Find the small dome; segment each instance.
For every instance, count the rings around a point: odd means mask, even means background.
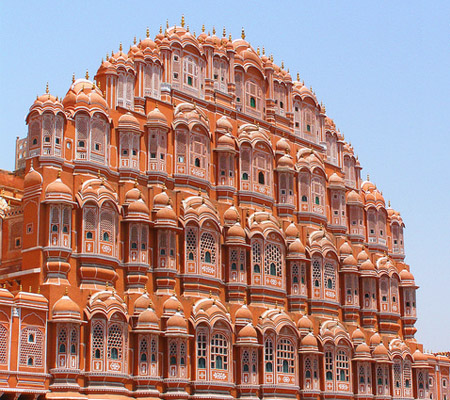
[[[369,346],[365,343],[362,343],[358,345],[355,350],[355,353],[359,355],[364,354],[370,355],[370,350]]]
[[[298,254],[305,254],[305,248],[299,238],[297,238],[289,245],[288,249],[288,253],[289,255]]]
[[[317,347],[318,345],[317,339],[316,338],[312,332],[311,332],[305,336],[302,340],[301,342],[301,346],[310,347]]]
[[[233,128],[232,124],[231,123],[227,117],[223,116],[217,120],[216,125],[216,130],[231,132]]]
[[[81,320],[81,313],[80,308],[77,303],[76,303],[67,295],[63,295],[54,305],[52,311],[52,319],[70,319]]]
[[[165,189],[162,189],[164,190],[160,193],[154,196],[153,200],[153,204],[155,208],[160,208],[169,205],[169,197]]]
[[[138,120],[134,115],[129,112],[125,114],[121,115],[118,121],[118,128],[129,129],[140,130],[140,124]]]
[[[285,234],[287,238],[297,238],[299,234],[299,231],[295,224],[292,222],[286,227],[285,232]]]
[[[171,331],[186,332],[187,330],[187,322],[180,312],[177,312],[169,318],[167,322],[167,331]]]
[[[364,261],[360,266],[360,270],[363,271],[375,271],[375,267],[373,263],[368,259],[369,260]]]
[[[371,336],[370,341],[370,345],[372,346],[376,346],[380,344],[381,342],[381,338],[378,332],[377,332]]]
[[[224,214],[224,221],[227,223],[235,223],[240,219],[238,211],[235,206],[232,206],[226,210]]]
[[[367,253],[363,247],[362,249],[358,255],[357,258],[358,263],[361,263],[369,259],[369,257]]]
[[[183,308],[181,303],[175,296],[171,296],[164,302],[163,307],[163,314],[168,315],[174,314],[179,310],[183,310]]]
[[[62,182],[61,178],[59,176],[56,180],[50,183],[47,187],[45,191],[45,196],[47,200],[53,199],[57,200],[62,199],[70,201],[72,200],[72,192],[70,188],[66,184]]]
[[[342,265],[345,266],[352,267],[356,267],[358,265],[356,260],[353,255],[350,255],[346,257],[345,258],[342,262]]]
[[[276,143],[276,151],[285,154],[289,154],[291,150],[289,143],[286,139],[282,138]]]
[[[128,208],[128,214],[141,214],[146,215],[148,216],[150,212],[145,202],[144,202],[142,198],[139,198],[139,199],[131,203]]]
[[[297,328],[301,330],[312,330],[313,328],[313,324],[309,317],[306,314],[302,316],[297,323]]]
[[[136,328],[139,329],[145,329],[158,330],[159,328],[159,319],[156,314],[154,310],[150,308],[148,308],[140,313],[137,323]]]
[[[361,195],[359,194],[354,190],[353,190],[347,194],[347,204],[352,205],[362,205],[363,203],[363,201]]]
[[[244,239],[245,241],[246,235],[244,230],[242,227],[239,222],[237,222],[229,228],[227,232],[227,240],[230,239],[234,238],[237,239]]]
[[[412,273],[405,268],[400,272],[400,277],[402,281],[414,281],[414,277]]]
[[[253,316],[251,312],[248,308],[247,305],[244,304],[237,310],[235,316],[236,322],[240,321],[238,320],[248,321],[252,321]]]
[[[162,221],[177,221],[178,219],[176,214],[172,207],[169,205],[158,210],[155,217],[155,220]]]
[[[164,114],[160,111],[157,105],[156,105],[154,109],[147,114],[147,126],[161,127],[168,128],[169,128],[169,125],[167,119]]]
[[[134,304],[134,312],[135,314],[139,314],[150,307],[151,301],[147,293],[143,293],[139,298],[137,298]]]
[[[125,202],[130,203],[131,203],[140,199],[142,194],[141,193],[139,189],[137,187],[137,182],[134,187],[125,193]]]
[[[361,331],[359,327],[352,333],[352,340],[355,341],[361,340],[365,340],[365,336],[363,332]]]
[[[349,255],[353,254],[352,249],[348,242],[345,242],[340,246],[339,251],[340,255],[343,256]]]
[[[329,181],[329,186],[330,188],[334,188],[345,189],[345,185],[344,181],[340,176],[335,173],[334,173],[330,176]]]
[[[29,187],[37,185],[41,185],[43,181],[42,175],[38,172],[31,166],[29,171],[26,175],[24,179],[24,187]]]
[[[414,363],[415,362],[426,362],[428,360],[427,356],[422,353],[418,348],[413,354]]]
[[[384,344],[382,343],[381,343],[377,345],[373,351],[373,355],[376,356],[388,356],[388,351]]]
[[[376,190],[376,185],[368,180],[367,180],[363,182],[361,187],[363,191],[368,192],[372,192],[370,191]]]
[[[242,341],[249,342],[253,342],[257,343],[257,333],[255,329],[250,322],[246,326],[239,331],[238,336],[237,342],[244,342]]]
[[[278,160],[277,165],[278,168],[286,168],[293,169],[294,167],[294,162],[292,156],[285,154]]]
[[[219,137],[217,141],[217,146],[222,148],[224,147],[228,148],[235,149],[235,141],[233,137],[229,134],[224,134]]]

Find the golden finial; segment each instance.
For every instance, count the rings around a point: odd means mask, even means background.
[[[212,297],[212,292],[210,289],[209,295],[209,299],[213,298]]]
[[[200,187],[198,190],[198,196],[201,197],[202,193],[202,191]]]
[[[206,32],[205,31],[205,26],[203,23],[202,28],[202,33]]]
[[[122,44],[120,41],[119,47],[119,51],[122,52],[123,49]]]
[[[288,67],[287,69],[287,73],[289,74],[290,73],[290,69]]]
[[[177,28],[175,24],[174,27],[174,33],[178,32],[177,31],[176,28]]]
[[[227,28],[223,27],[223,37],[226,37],[226,29]]]
[[[104,186],[105,184],[105,179],[103,176],[101,179],[101,185]]]
[[[367,176],[367,181],[370,181],[370,177],[368,173]]]
[[[230,32],[229,37],[229,41],[232,42],[232,36]]]
[[[244,41],[245,40],[245,36],[246,37],[244,28],[242,26],[241,37]]]
[[[297,73],[297,79],[298,83],[300,80],[300,76],[298,72]]]
[[[72,79],[72,83],[76,82],[75,81],[75,73],[73,73]]]
[[[23,291],[23,287],[21,283],[19,286],[19,291],[22,292]]]
[[[185,25],[185,19],[184,15],[182,15],[181,20],[181,27],[184,27]]]
[[[162,189],[163,192],[165,192],[167,188],[165,184],[163,184]]]
[[[40,286],[38,286],[37,293],[38,294],[42,293],[41,292]]]
[[[186,28],[187,32],[191,31],[190,30],[189,26],[188,24]]]
[[[282,59],[281,65],[281,69],[284,69],[284,62]]]
[[[32,287],[31,284],[29,287],[29,291],[27,292],[32,293]]]
[[[135,46],[137,42],[136,36],[134,36],[133,43]]]
[[[47,81],[46,86],[46,94],[50,93],[49,92],[49,86]]]
[[[68,288],[66,285],[64,295],[67,296],[68,294]]]
[[[166,23],[166,29],[170,28],[169,27],[169,22],[167,18]]]
[[[177,312],[181,313],[179,312],[181,312],[181,307],[179,303],[177,307]]]
[[[260,53],[260,49],[258,45],[257,50],[257,54],[259,57]]]
[[[243,299],[243,304],[246,305],[247,303],[247,299],[245,295]]]
[[[262,54],[265,55],[265,47],[263,46],[262,50]]]
[[[134,183],[134,188],[137,188],[138,186],[138,181],[136,177]]]
[[[388,207],[390,208],[391,207],[391,203],[389,199],[388,201]]]
[[[88,80],[89,78],[89,74],[88,70],[86,70],[85,79]]]
[[[61,169],[59,169],[57,173],[57,178],[60,178],[61,176]]]
[[[101,88],[101,82],[99,82],[101,81],[97,82],[97,86],[100,90]]]
[[[270,59],[273,64],[274,59],[272,54],[271,53],[270,58]]]
[[[214,25],[213,27],[213,30],[212,31],[214,36],[216,33],[216,31]]]
[[[160,25],[160,28],[159,33],[162,34],[162,25]]]
[[[106,282],[105,286],[105,290],[108,291],[109,289],[109,282]]]
[[[97,172],[97,176],[99,180],[101,178],[101,174],[99,169]]]
[[[95,89],[95,83],[93,80],[92,85],[92,90]]]
[[[146,286],[144,286],[144,293],[147,294],[148,293],[147,290]]]

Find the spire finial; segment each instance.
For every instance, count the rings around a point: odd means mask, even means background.
[[[47,81],[46,86],[46,94],[50,93],[49,92],[49,85]]]
[[[99,169],[97,172],[97,176],[99,180],[101,178],[101,174]]]
[[[138,186],[138,182],[137,178],[135,178],[134,185],[135,188],[139,187]]]
[[[209,295],[209,299],[213,298],[212,297],[212,292],[210,289]]]
[[[87,68],[85,76],[86,80],[90,79],[89,78],[89,73]]]
[[[19,289],[20,293],[21,292],[23,291],[23,287],[22,284],[20,284]]]
[[[159,33],[162,34],[162,25],[160,25],[160,28]]]
[[[232,42],[232,36],[230,32],[229,37],[229,41]]]
[[[226,37],[226,29],[227,28],[223,27],[223,37]]]
[[[390,208],[391,207],[391,203],[389,199],[388,201],[388,207]]]
[[[241,36],[242,39],[245,40],[245,36],[246,38],[244,27],[242,27]]]
[[[367,176],[367,181],[370,181],[370,177],[368,173]]]
[[[263,46],[262,50],[262,54],[265,55],[265,47]]]
[[[271,53],[270,58],[270,59],[273,64],[274,59],[272,54]]]
[[[166,29],[170,28],[169,27],[169,22],[167,18],[166,20]]]
[[[258,45],[257,50],[257,54],[259,57],[260,53],[260,49]]]
[[[187,25],[186,28],[187,32],[191,31],[190,30],[189,25]]]
[[[216,33],[216,31],[214,25],[213,27],[213,30],[212,31],[214,36]]]
[[[206,32],[205,31],[205,26],[206,25],[202,24],[202,33]]]
[[[135,46],[137,42],[136,36],[134,36],[133,43]]]
[[[185,25],[185,20],[184,13],[181,18],[181,27],[184,27]]]
[[[73,73],[72,79],[72,83],[76,82],[75,81],[75,73]]]
[[[297,79],[298,83],[300,80],[300,76],[298,72],[297,73]]]
[[[284,69],[284,62],[282,59],[281,65],[281,69]]]
[[[66,285],[64,295],[67,296],[68,296],[68,288]]]
[[[109,282],[107,281],[105,285],[105,290],[108,291],[109,289]]]
[[[60,178],[61,176],[61,169],[59,169],[57,173],[57,178]]]
[[[122,44],[120,41],[119,47],[119,51],[122,51],[123,49]]]

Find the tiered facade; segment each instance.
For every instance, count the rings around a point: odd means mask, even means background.
[[[28,137],[18,143],[23,170],[0,174],[1,199],[0,330],[0,390],[6,399],[179,399],[449,399],[449,358],[425,353],[414,337],[416,316],[415,281],[404,260],[403,223],[399,213],[387,206],[381,192],[369,180],[361,181],[359,160],[309,88],[273,63],[273,58],[254,50],[243,36],[239,40],[202,33],[198,37],[182,24],[132,46],[127,54],[121,49],[104,60],[93,81],[75,78],[63,100],[46,93],[35,100],[27,116]]]

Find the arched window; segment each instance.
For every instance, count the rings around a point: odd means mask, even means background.
[[[211,342],[211,368],[213,369],[228,370],[228,341],[224,335],[217,333],[212,337]]]
[[[201,261],[207,263],[212,264],[216,264],[216,240],[213,234],[209,232],[203,232],[200,237],[200,241]]]
[[[332,381],[333,379],[333,355],[332,351],[326,351],[325,354],[325,364],[326,380],[328,381]]]
[[[277,347],[277,369],[279,373],[286,373],[293,374],[295,371],[295,352],[294,347],[292,343],[289,339],[281,338],[283,339],[278,340]]]
[[[207,339],[206,332],[204,331],[199,331],[197,335],[197,368],[201,369],[205,369],[206,368],[207,346]]]
[[[265,372],[273,372],[274,352],[272,339],[268,339],[265,341],[264,348],[264,354],[265,368]]]
[[[349,364],[348,357],[345,351],[343,350],[338,350],[336,358],[336,366],[337,380],[341,381],[342,382],[348,382],[349,378]]]
[[[265,183],[265,181],[264,172],[259,172],[258,175],[258,183],[264,185]]]
[[[271,262],[273,263],[270,263],[270,275],[275,276],[277,275],[276,268],[276,267],[275,263]]]

